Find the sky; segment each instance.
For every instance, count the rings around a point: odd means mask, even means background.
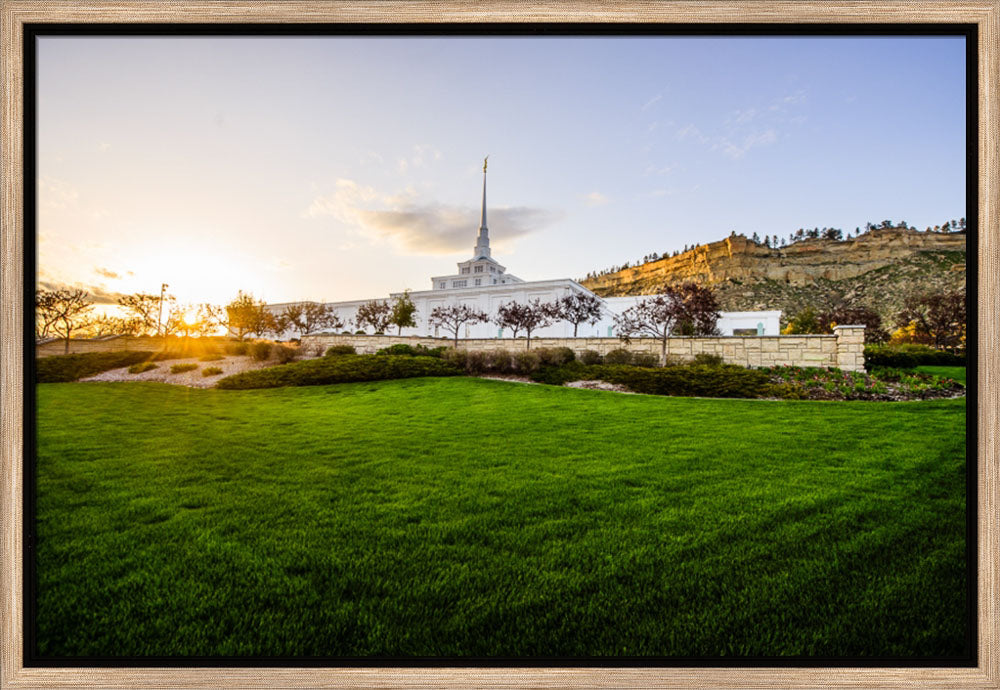
[[[965,216],[965,41],[949,37],[777,38],[419,37],[157,37],[43,37],[38,42],[37,127],[38,274],[40,285],[86,287],[99,303],[111,303],[121,293],[158,292],[164,282],[181,303],[226,303],[241,289],[269,302],[366,299],[431,288],[430,277],[455,273],[455,263],[470,258],[479,228],[483,159],[488,153],[488,222],[494,258],[523,280],[582,278],[587,272],[739,233],[786,236],[800,227],[863,228],[867,221],[902,220],[921,229]]]

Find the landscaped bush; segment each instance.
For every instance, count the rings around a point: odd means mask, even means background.
[[[588,366],[578,361],[573,361],[560,366],[541,366],[534,372],[530,374],[531,381],[552,385],[563,385],[568,382],[587,378],[587,374],[590,370]]]
[[[447,348],[443,347],[429,348],[425,346],[421,345],[412,346],[408,344],[395,344],[379,350],[375,354],[382,355],[421,356],[440,357]]]
[[[541,366],[561,366],[575,360],[575,354],[573,350],[567,347],[556,347],[552,348],[539,348],[534,351],[539,355]]]
[[[780,366],[760,370],[770,373],[773,385],[772,397],[817,400],[860,400],[879,401],[912,400],[951,397],[963,394],[964,386],[950,377],[917,372],[911,370],[877,367],[868,372],[850,372],[832,368]]]
[[[885,367],[911,369],[918,366],[918,358],[914,355],[891,346],[877,345],[869,345],[864,348],[865,369],[871,370],[876,367]]]
[[[641,353],[637,352],[632,354],[631,364],[635,366],[644,367],[658,367],[660,364],[660,357],[651,353]],[[668,357],[667,363],[672,364],[679,363],[675,360],[673,360]]]
[[[581,354],[579,360],[586,365],[602,364],[603,359],[597,351],[591,350],[584,350]]]
[[[711,366],[690,364],[658,368],[648,368],[624,365],[602,365],[589,368],[581,373],[611,383],[623,385],[635,392],[660,395],[729,398],[751,398],[768,396],[771,388],[770,377],[767,372],[733,365]]]
[[[248,354],[249,350],[249,346],[246,342],[239,341],[235,342],[227,342],[224,347],[226,354],[237,356],[244,356]]]
[[[250,351],[253,358],[257,361],[264,361],[270,358],[272,347],[271,343],[265,342],[258,342],[252,344]]]
[[[328,348],[325,353],[325,357],[332,357],[357,354],[354,346],[348,345],[335,345]]]
[[[441,359],[446,362],[453,365],[461,370],[465,370],[467,358],[468,354],[466,350],[460,350],[456,348],[448,348],[443,352]]]
[[[201,373],[203,377],[207,377],[221,374],[224,371],[219,367],[211,366],[203,369]]]
[[[299,358],[300,354],[299,349],[296,347],[280,344],[276,344],[274,347],[274,353],[277,360],[283,364],[293,361]]]
[[[633,353],[625,349],[620,348],[612,350],[605,355],[604,360],[604,364],[614,365],[631,364],[633,356]]]
[[[204,362],[217,361],[224,359],[224,356],[219,354],[207,354],[200,357],[199,360]]]
[[[53,356],[36,359],[36,383],[70,382],[109,370],[120,368],[147,361],[165,359],[163,355],[142,351],[122,351],[118,352],[97,352]]]
[[[513,372],[513,359],[511,353],[505,349],[486,352],[486,364],[489,371],[500,374],[508,374]]]
[[[525,375],[530,375],[539,369],[541,360],[538,354],[533,351],[527,350],[514,353],[513,358],[513,371],[518,374]]]
[[[138,374],[154,369],[158,368],[158,365],[152,362],[147,361],[130,366],[128,370],[130,374]]]
[[[170,370],[172,374],[181,373],[198,369],[199,365],[194,363],[179,363],[171,366]]]
[[[231,389],[248,389],[314,385],[433,376],[452,376],[461,374],[462,370],[449,362],[440,359],[428,357],[358,355],[346,355],[338,357],[325,357],[239,373],[219,380],[216,385],[220,388]]]
[[[693,361],[694,364],[709,366],[721,366],[723,363],[723,359],[720,355],[705,353],[699,353],[694,356]]]

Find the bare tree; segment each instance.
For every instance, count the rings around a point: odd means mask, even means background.
[[[642,300],[615,318],[621,341],[628,343],[634,337],[652,337],[661,340],[661,365],[665,365],[667,338],[678,329],[690,330],[692,335],[708,335],[717,333],[716,323],[719,317],[718,305],[711,291],[694,283],[686,283],[678,287],[665,286],[661,293]]]
[[[596,324],[600,320],[602,312],[601,300],[592,294],[584,293],[573,293],[557,300],[554,304],[551,313],[555,319],[566,321],[574,325],[574,339],[578,334],[578,326],[582,323]]]
[[[154,334],[158,331],[161,301],[159,294],[136,293],[129,295],[124,295],[118,298],[118,303],[132,318],[137,320],[142,326],[140,334],[145,335]],[[173,295],[164,295],[164,301],[169,302],[168,313],[173,311],[173,305],[176,299]]]
[[[488,321],[488,316],[483,312],[465,305],[456,305],[444,307],[437,307],[432,310],[428,322],[433,326],[441,326],[453,334],[455,344],[457,348],[459,332],[463,325],[479,323]]]
[[[327,328],[339,329],[345,326],[331,307],[321,303],[309,302],[287,306],[275,319],[275,332],[281,333],[294,328],[301,336],[309,335]]]
[[[391,315],[391,308],[387,303],[376,300],[373,300],[359,307],[355,316],[355,323],[358,328],[361,329],[371,326],[376,334],[383,334],[390,323]]]
[[[526,347],[530,350],[531,331],[551,325],[552,321],[557,318],[557,307],[551,303],[543,303],[537,298],[531,302],[524,304],[510,302],[500,306],[495,321],[501,328],[508,327],[513,330],[515,339],[518,331],[525,330],[527,337]]]
[[[65,340],[65,353],[69,353],[69,342],[74,332],[84,329],[89,323],[89,313],[93,307],[93,303],[90,299],[87,291],[80,289],[59,289],[52,291],[36,290],[36,309],[41,315],[40,320],[47,325],[46,330]]]

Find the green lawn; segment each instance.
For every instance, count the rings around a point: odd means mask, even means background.
[[[38,651],[43,655],[172,655],[473,656],[962,655],[965,618],[964,399],[913,403],[825,403],[661,398],[462,378],[439,378],[251,391],[197,390],[161,384],[50,384],[38,386]]]
[[[966,367],[954,366],[920,366],[915,369],[919,372],[941,377],[949,377],[963,384],[966,384]]]

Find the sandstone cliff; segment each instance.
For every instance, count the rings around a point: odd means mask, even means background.
[[[813,239],[800,241],[781,249],[767,248],[737,234],[680,254],[582,281],[583,285],[601,296],[654,294],[661,285],[692,281],[713,287],[724,310],[761,309],[782,309],[784,319],[806,306],[822,309],[843,302],[870,306],[892,323],[906,293],[965,287],[966,233],[928,233],[899,227],[871,231],[859,237],[842,240]]]

